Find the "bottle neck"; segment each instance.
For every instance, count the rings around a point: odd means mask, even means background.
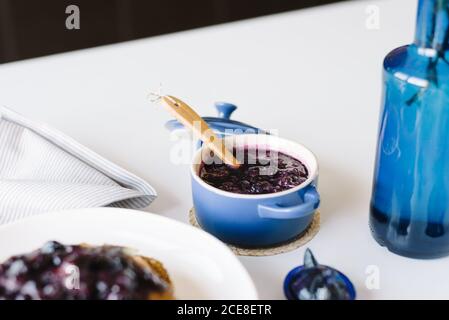
[[[442,52],[449,50],[449,0],[419,0],[417,22],[415,40],[415,45],[421,48],[433,49]]]

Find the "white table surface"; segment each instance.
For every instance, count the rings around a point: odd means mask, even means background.
[[[319,261],[344,271],[354,281],[360,299],[423,298],[449,298],[448,258],[429,261],[412,260],[391,254],[372,239],[368,226],[368,213],[381,92],[381,62],[386,53],[395,47],[412,42],[417,1],[405,0],[380,1],[356,1],[292,12],[119,44],[1,65],[0,70],[0,103],[29,117],[43,121],[73,137],[100,154],[148,180],[158,190],[159,198],[146,210],[186,222],[188,209],[192,206],[188,165],[172,165],[168,160],[172,142],[163,124],[171,118],[166,111],[150,105],[145,98],[150,89],[157,89],[162,82],[164,91],[181,97],[193,105],[204,115],[216,115],[211,103],[221,100],[234,102],[240,107],[233,117],[261,128],[278,129],[281,136],[303,143],[316,153],[319,158],[322,225],[319,233],[309,244]],[[272,257],[240,257],[254,280],[262,299],[283,299],[282,286],[283,278],[290,269],[301,263],[305,247],[292,252]],[[366,7],[375,4],[380,8],[380,30],[366,29]],[[380,289],[371,290],[366,287],[366,268],[370,265],[378,265],[380,273]]]

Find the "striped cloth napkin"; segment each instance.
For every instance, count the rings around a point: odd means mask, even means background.
[[[41,213],[69,209],[107,206],[129,208],[142,208],[147,206],[154,200],[157,195],[153,187],[143,180],[98,155],[67,136],[43,124],[31,121],[5,108],[0,108],[0,224],[8,223],[18,219]]]

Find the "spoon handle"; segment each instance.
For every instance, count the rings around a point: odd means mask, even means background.
[[[239,167],[240,163],[226,147],[222,139],[219,138],[202,118],[189,106],[178,98],[167,95],[160,98],[164,105],[174,117],[186,127],[194,132],[194,134],[198,135],[203,142],[209,148],[226,164],[235,167]]]

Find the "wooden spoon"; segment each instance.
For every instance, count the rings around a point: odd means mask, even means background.
[[[217,156],[226,164],[234,168],[237,168],[241,165],[231,152],[226,147],[222,139],[218,137],[202,118],[189,106],[178,98],[168,95],[159,97],[163,103],[163,104],[172,114],[173,116],[187,128],[193,131],[206,145]]]

